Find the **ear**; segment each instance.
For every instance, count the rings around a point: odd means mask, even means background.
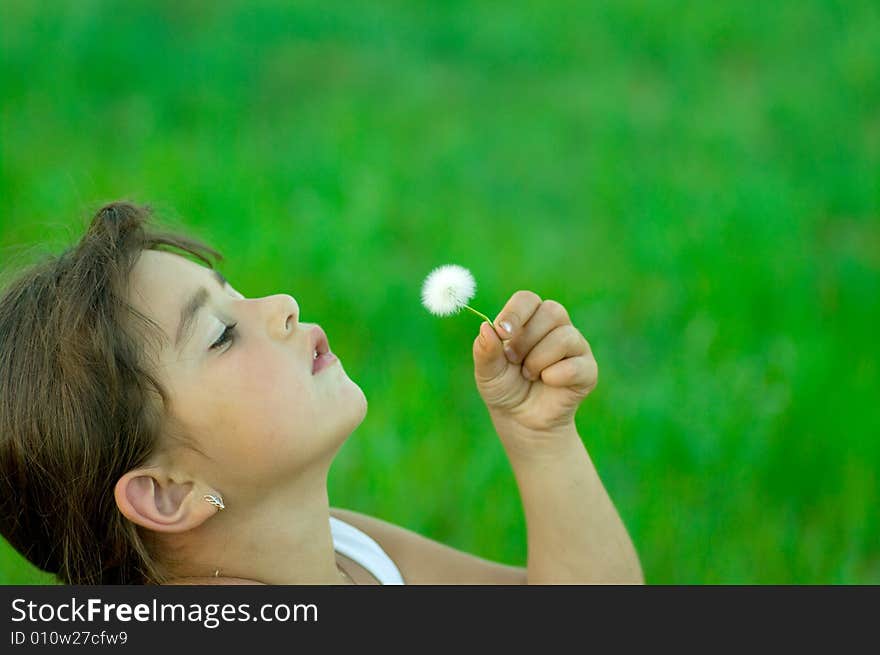
[[[201,486],[192,480],[176,481],[158,467],[135,469],[124,474],[118,481],[114,490],[116,503],[122,513],[132,522],[154,531],[171,533],[188,531],[198,526],[216,513],[218,509],[203,499],[204,494],[213,490],[197,491]]]

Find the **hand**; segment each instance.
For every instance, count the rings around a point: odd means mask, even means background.
[[[588,343],[579,330],[573,326],[563,305],[553,300],[542,300],[535,292],[520,290],[513,294],[494,321],[496,332],[484,320],[473,346],[476,384],[497,429],[523,431],[527,434],[545,435],[572,426],[578,406],[597,384],[598,368]],[[510,333],[501,324],[509,323]]]

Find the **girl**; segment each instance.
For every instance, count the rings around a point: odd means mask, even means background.
[[[79,244],[27,270],[5,288],[0,309],[0,532],[30,561],[69,584],[446,584],[637,583],[643,580],[636,553],[575,429],[574,412],[597,382],[597,367],[588,344],[560,304],[524,290],[513,294],[495,320],[495,330],[484,322],[472,346],[476,384],[515,473],[529,530],[527,567],[504,566],[454,549],[377,518],[329,506],[326,481],[335,454],[366,415],[368,401],[347,374],[320,326],[301,322],[299,305],[291,295],[245,298],[210,263],[223,257],[197,240],[151,228],[149,208],[117,201],[99,210]]]

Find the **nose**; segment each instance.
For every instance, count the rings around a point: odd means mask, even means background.
[[[298,304],[294,298],[287,294],[277,294],[270,297],[271,303],[270,309],[268,313],[269,330],[272,335],[282,339],[287,337],[294,331],[299,319],[300,310]]]

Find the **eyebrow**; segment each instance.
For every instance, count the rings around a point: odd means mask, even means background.
[[[189,337],[189,333],[194,323],[198,312],[206,303],[209,297],[209,293],[206,287],[200,287],[193,295],[182,309],[175,340],[175,349],[180,350]],[[212,269],[213,278],[223,287],[228,281],[218,270]]]

